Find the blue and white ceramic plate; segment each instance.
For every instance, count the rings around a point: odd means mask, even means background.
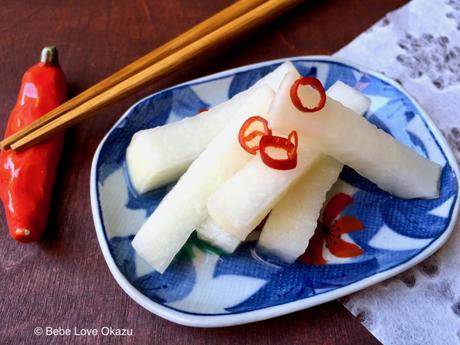
[[[94,220],[99,242],[106,261],[114,277],[127,294],[148,310],[171,321],[189,326],[210,327],[236,325],[279,316],[326,302],[367,287],[402,272],[431,255],[447,240],[453,228],[458,208],[457,166],[449,148],[439,131],[424,111],[398,84],[382,75],[334,58],[315,56],[270,61],[234,69],[175,86],[147,97],[132,106],[121,118],[102,141],[94,157],[91,178],[91,201]],[[364,224],[364,230],[351,229],[344,239],[357,245],[364,251],[361,255],[346,259],[338,259],[324,249],[325,265],[309,265],[300,260],[289,267],[267,260],[256,254],[253,241],[246,242],[232,255],[220,256],[210,247],[193,236],[164,274],[159,274],[136,255],[131,245],[135,233],[172,186],[167,186],[142,197],[136,197],[128,187],[124,163],[126,149],[133,134],[138,131],[195,115],[199,109],[211,107],[246,89],[286,60],[292,61],[302,75],[313,75],[320,79],[327,88],[338,79],[358,89],[372,99],[372,105],[366,116],[372,122],[421,154],[443,166],[440,197],[434,200],[402,200],[384,192],[349,168],[345,168],[335,189],[352,197],[353,203],[342,206],[339,217],[352,216]]]

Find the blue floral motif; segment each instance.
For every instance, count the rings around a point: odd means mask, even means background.
[[[127,237],[116,237],[111,239],[109,243],[113,256],[115,262],[117,266],[125,277],[130,281],[136,280],[136,273],[134,257],[134,252],[131,245],[131,242],[134,236],[129,236]]]
[[[331,64],[329,68],[328,76],[326,82],[324,83],[324,87],[326,90],[331,86],[338,80],[340,80],[346,84],[352,87],[356,85],[358,81],[354,70],[352,69],[345,68],[341,65],[335,64]]]
[[[375,125],[380,129],[391,135],[392,134],[390,130],[385,124],[376,114],[370,113],[369,113],[367,117],[368,120]]]
[[[317,77],[318,70],[316,66],[305,66],[305,65],[300,63],[296,63],[295,66],[301,76],[308,77]]]
[[[410,132],[407,132],[411,141],[412,145],[413,145],[415,150],[421,154],[426,157],[428,156],[428,152],[422,140],[421,141],[419,137],[414,134]]]
[[[439,198],[431,200],[414,199],[410,200],[399,199],[384,191],[346,166],[340,178],[358,189],[353,196],[354,202],[346,208],[342,214],[357,217],[365,226],[365,230],[348,233],[352,240],[364,250],[364,255],[353,258],[348,263],[317,266],[305,265],[299,261],[290,266],[255,252],[255,242],[243,243],[233,255],[222,255],[213,272],[213,278],[230,275],[257,278],[266,282],[258,291],[236,305],[225,307],[229,313],[240,313],[295,301],[346,286],[410,260],[424,249],[398,250],[388,250],[372,247],[369,243],[378,231],[385,225],[397,233],[415,239],[435,240],[445,232],[452,218],[453,202],[448,217],[441,217],[429,212],[452,199],[456,200],[458,187],[455,173],[448,161],[442,171]],[[340,63],[299,58],[293,62],[303,76],[326,75],[325,85],[326,89],[339,79],[368,95],[388,99],[382,107],[366,115],[371,122],[426,157],[434,144],[442,151],[435,136],[426,128],[433,141],[428,143],[406,129],[407,124],[415,118],[424,122],[415,105],[398,89],[381,79]],[[101,149],[97,164],[97,181],[99,186],[112,172],[124,166],[125,152],[133,134],[139,130],[165,124],[172,112],[179,117],[193,116],[201,109],[210,106],[198,97],[189,84],[165,90],[149,97],[135,106],[123,120],[111,131]],[[203,251],[208,251],[208,247],[193,236],[163,275],[156,272],[137,277],[135,255],[131,243],[133,236],[111,238],[108,242],[111,254],[119,270],[136,289],[152,300],[167,307],[166,303],[180,300],[187,297],[196,285],[197,275],[189,248],[193,245]],[[235,73],[228,90],[222,90],[231,97],[253,85],[258,80],[281,65],[277,62]],[[126,207],[132,209],[144,209],[147,215],[154,211],[173,184],[138,197],[129,187],[129,197]],[[213,83],[212,80],[199,83]]]
[[[115,237],[110,240],[110,244],[117,266],[125,277],[142,293],[158,303],[166,303],[181,299],[188,295],[192,289],[195,281],[195,269],[191,260],[192,253],[190,249],[191,243],[188,243],[184,248],[177,256],[174,261],[164,274],[153,272],[137,278],[134,254],[131,243],[134,236],[127,237]]]
[[[361,80],[366,84],[365,88],[361,89],[361,91],[364,91],[366,95],[371,96],[377,96],[387,98],[393,100],[399,99],[404,101],[406,98],[401,92],[388,83],[373,76],[366,74],[362,74]],[[408,109],[412,108],[411,102],[407,100],[408,101],[404,103],[409,106]]]
[[[334,264],[318,266],[306,265],[298,261],[291,265],[286,265],[278,261],[279,266],[272,263],[273,259],[265,262],[260,256],[254,261],[255,242],[246,242],[232,255],[217,264],[215,276],[231,274],[237,271],[239,275],[244,275],[268,281],[258,292],[239,304],[226,309],[232,312],[244,312],[253,306],[266,307],[285,303],[315,295],[317,289],[331,289],[350,284],[368,276],[370,272],[376,272],[378,268],[378,261],[374,257],[357,263],[341,264]]]
[[[228,97],[229,99],[241,92],[244,91],[253,85],[260,79],[277,68],[281,64],[273,64],[268,66],[255,69],[247,71],[236,73],[230,85],[228,93]]]
[[[340,178],[360,189],[353,195],[354,203],[347,208],[344,214],[358,217],[364,224],[367,231],[355,232],[349,235],[361,246],[364,246],[383,225],[386,225],[398,233],[402,235],[414,238],[436,238],[442,233],[449,222],[449,218],[440,217],[429,213],[429,212],[442,204],[455,195],[457,190],[457,185],[454,173],[449,166],[445,166],[442,172],[441,179],[441,193],[439,198],[427,200],[428,199],[402,199],[395,197],[388,193],[379,189],[376,185],[357,174],[354,170],[346,167],[342,173]]]
[[[127,201],[126,207],[130,209],[145,209],[146,213],[146,217],[150,215],[154,211],[161,201],[172,188],[176,182],[174,182],[156,189],[147,193],[139,196],[131,185],[127,170],[127,169],[124,170],[125,176],[125,181],[127,181],[129,193],[128,203]]]
[[[209,104],[200,99],[192,89],[187,86],[185,86],[173,91],[172,100],[172,106],[171,110],[173,111],[182,118],[196,115],[199,111],[208,108]]]
[[[190,293],[195,283],[196,274],[194,265],[191,259],[191,254],[186,251],[181,251],[176,257],[174,261],[163,274],[156,272],[151,273],[132,280],[133,285],[146,296],[159,303],[167,303],[182,299]]]

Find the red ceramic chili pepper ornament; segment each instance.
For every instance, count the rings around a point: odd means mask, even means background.
[[[17,152],[10,150],[0,152],[0,197],[4,206],[6,216],[10,234],[16,240],[22,242],[31,242],[39,239],[45,228],[49,210],[52,189],[64,140],[63,134],[59,134],[43,142],[23,151]],[[42,50],[41,61],[30,68],[24,74],[16,104],[10,115],[6,129],[5,137],[9,136],[42,116],[65,101],[67,96],[67,84],[63,73],[59,66],[57,58],[57,50],[53,47],[46,47]]]

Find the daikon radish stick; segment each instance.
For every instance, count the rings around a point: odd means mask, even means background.
[[[169,193],[165,197],[134,238],[132,244],[137,253],[162,274],[196,227],[200,225],[207,217],[206,201],[218,186],[240,169],[252,156],[241,148],[237,139],[239,130],[244,121],[255,114],[262,114],[267,113],[275,93],[267,86],[261,86],[252,93],[238,110],[238,112],[232,120],[209,144],[206,148],[192,164]]]
[[[243,240],[265,217],[273,207],[285,194],[289,189],[311,166],[317,157],[322,156],[314,144],[305,137],[299,137],[298,164],[296,168],[291,170],[276,170],[265,165],[257,155],[237,173],[223,184],[218,190],[211,195],[207,203],[209,214],[218,227],[239,239]],[[345,84],[341,83],[333,86],[329,92],[340,101],[347,103],[361,111],[367,109],[369,105],[369,99]],[[279,97],[287,97],[278,91],[268,116],[270,123],[274,116],[283,116],[279,113],[272,113],[272,108]],[[291,85],[297,78],[296,74],[288,73],[281,85],[287,84]],[[305,96],[315,100],[316,94],[308,94]]]
[[[334,159],[325,155],[321,155],[317,162],[302,177],[298,183],[294,184],[287,194],[272,210],[262,231],[258,243],[258,248],[276,255],[288,263],[293,263],[300,255],[304,253],[308,245],[310,239],[313,235],[317,224],[317,220],[323,204],[326,198],[326,193],[337,179],[343,167],[341,163]]]
[[[260,80],[249,89],[238,94],[231,99],[211,108],[207,112],[172,123],[150,129],[142,130],[134,134],[126,154],[127,167],[132,185],[138,194],[142,194],[168,183],[176,180],[182,175],[193,160],[197,158],[211,140],[228,122],[253,91],[263,85],[268,85],[276,92],[285,74],[289,72],[297,73],[295,68],[290,62],[286,62]]]
[[[292,263],[307,250],[308,243],[315,231],[318,218],[327,193],[339,177],[343,164],[331,157],[322,154],[321,157],[313,166],[289,191],[272,210],[265,224],[257,244],[259,250],[268,251],[276,255],[288,263]],[[368,99],[359,92],[338,81],[328,89],[327,95],[358,114],[363,115],[368,109],[370,104]]]
[[[239,171],[212,194],[208,200],[208,211],[214,222],[222,229],[242,241],[246,238],[249,233],[262,221],[276,203],[282,198],[289,188],[313,163],[320,154],[313,146],[299,142],[297,167],[290,170],[278,170],[267,167],[262,161],[258,153],[255,157]]]
[[[263,251],[268,251],[276,255],[288,263],[293,263],[300,255],[304,253],[316,228],[319,215],[327,193],[338,178],[343,166],[341,162],[322,154],[320,159],[301,177],[300,181],[292,186],[286,195],[272,210],[264,226],[258,242],[258,248]],[[359,91],[355,90],[339,81],[329,88],[327,95],[359,114],[362,115],[367,111],[370,104],[369,99],[363,96]]]
[[[126,156],[127,167],[132,185],[138,194],[142,194],[168,183],[178,179],[192,162],[204,149],[210,141],[225,125],[234,113],[233,109],[239,106],[236,99],[232,99],[217,106],[204,113],[162,126],[144,130],[135,133],[127,149]]]
[[[408,147],[400,143],[389,134],[379,129],[365,118],[357,116],[355,112],[345,107],[338,102],[328,97],[323,109],[315,113],[304,113],[298,110],[291,101],[290,94],[291,83],[285,78],[278,93],[285,96],[276,98],[270,112],[272,116],[271,125],[283,131],[289,131],[294,128],[313,140],[322,151],[354,169],[360,174],[375,183],[381,188],[401,198],[435,198],[439,196],[439,181],[441,170],[441,166],[419,155]],[[303,104],[306,93],[312,98],[318,93],[310,87],[303,87],[299,95]]]

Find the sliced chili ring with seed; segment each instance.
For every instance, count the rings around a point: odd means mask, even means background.
[[[259,140],[251,144],[250,142],[257,138],[258,136],[262,137],[265,135],[271,135],[271,130],[268,125],[268,121],[264,118],[260,116],[252,116],[245,121],[240,129],[238,137],[239,142],[242,148],[249,153],[255,155],[259,149]],[[257,124],[262,124],[262,130],[256,129],[251,128]]]
[[[295,81],[292,85],[290,89],[290,97],[293,104],[296,108],[302,112],[316,112],[322,109],[326,102],[326,93],[323,86],[320,81],[316,78],[312,77],[301,77]],[[317,105],[311,108],[303,105],[300,98],[298,94],[299,86],[306,85],[311,87],[318,92],[320,97],[319,101]]]
[[[274,169],[281,170],[289,170],[294,169],[297,165],[297,133],[294,131],[290,133],[288,138],[281,137],[277,136],[267,135],[262,137],[260,141],[260,155],[262,160],[264,164]],[[287,154],[287,158],[282,158],[282,159],[271,157],[267,150],[270,148],[275,148],[284,150]],[[294,144],[291,140],[293,138],[296,140]]]

